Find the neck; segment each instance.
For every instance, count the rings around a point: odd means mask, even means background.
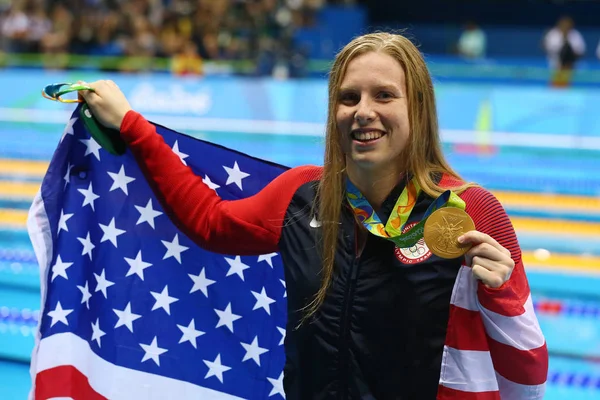
[[[404,176],[404,172],[395,166],[390,168],[374,169],[365,169],[356,167],[354,164],[348,163],[346,169],[349,178],[365,197],[373,208],[378,211],[383,203],[394,188]]]

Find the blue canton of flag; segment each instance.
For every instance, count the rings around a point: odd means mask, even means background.
[[[258,256],[221,255],[208,252],[198,247],[174,225],[155,197],[130,151],[122,156],[115,156],[102,149],[87,132],[76,110],[66,128],[30,212],[29,230],[42,272],[42,316],[32,362],[32,371],[35,387],[32,391],[36,399],[52,397],[130,399],[180,399],[184,398],[225,399],[240,398],[249,399],[282,398],[286,312],[286,290],[280,257],[276,253]],[[286,168],[279,166],[157,126],[157,131],[185,164],[190,166],[222,199],[233,200],[254,195]]]

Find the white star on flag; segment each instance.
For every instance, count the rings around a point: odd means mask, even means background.
[[[68,162],[67,169],[67,170],[63,178],[65,180],[65,184],[64,188],[66,188],[67,184],[70,182],[71,170],[75,166],[69,163]]]
[[[227,182],[226,180],[226,185],[233,183],[237,185],[240,190],[243,190],[242,184],[242,180],[250,176],[251,175],[240,170],[236,160],[234,164],[233,168],[231,168],[224,166],[223,167],[226,171],[228,175]]]
[[[105,269],[103,269],[100,275],[94,273],[94,275],[97,281],[97,285],[95,291],[96,292],[101,291],[106,299],[107,297],[107,290],[109,287],[114,285],[114,282],[108,281],[105,277]]]
[[[279,394],[285,399],[285,395],[283,387],[283,378],[284,376],[282,371],[280,375],[277,379],[267,377],[268,381],[274,386],[269,394],[269,397]]]
[[[81,255],[83,256],[87,254],[88,255],[90,260],[92,260],[92,251],[95,247],[95,246],[91,241],[90,237],[90,233],[88,230],[87,236],[84,238],[77,238],[83,246],[82,254]]]
[[[57,258],[56,262],[52,267],[52,274],[51,281],[55,281],[53,280],[58,276],[60,276],[68,280],[68,276],[66,270],[73,265],[73,262],[63,262],[60,255],[58,255]]]
[[[123,311],[115,309],[112,309],[118,317],[118,321],[115,325],[115,329],[121,326],[125,326],[129,329],[132,334],[134,330],[133,327],[133,322],[142,316],[137,314],[132,313],[131,308],[131,303],[129,302]]]
[[[230,367],[222,365],[220,355],[219,353],[216,358],[213,362],[205,360],[202,361],[208,366],[209,370],[204,378],[206,379],[212,376],[217,377],[222,384],[223,382],[223,373],[231,369]]]
[[[81,291],[82,295],[82,299],[80,304],[81,304],[85,303],[88,310],[89,310],[89,299],[91,298],[91,294],[88,287],[88,281],[85,281],[85,286],[81,286],[77,285],[77,288]]]
[[[86,145],[86,150],[84,156],[89,156],[87,155],[92,154],[98,159],[96,160],[100,161],[100,155],[99,151],[102,147],[92,138],[88,139],[80,139],[80,143],[81,142]]]
[[[164,309],[167,314],[170,315],[170,304],[178,301],[179,299],[169,296],[168,289],[168,285],[166,285],[161,293],[154,292],[150,292],[155,299],[156,300],[154,306],[152,307],[152,311],[160,308]]]
[[[244,282],[244,276],[243,271],[250,268],[251,267],[247,265],[243,263],[242,264],[241,257],[236,255],[235,259],[233,259],[225,258],[225,259],[230,266],[230,268],[226,275],[227,276],[229,276],[233,274],[237,274]]]
[[[103,235],[100,241],[101,243],[109,240],[117,249],[117,237],[127,231],[116,228],[115,224],[115,220],[114,216],[108,225],[99,224],[99,225],[103,232]]]
[[[280,279],[279,279],[282,284],[284,288],[285,289],[286,289],[286,282],[284,280]],[[283,297],[286,298],[287,296],[287,290],[285,290],[284,291]]]
[[[128,195],[128,189],[127,185],[135,180],[135,178],[127,176],[126,175],[124,170],[124,166],[122,165],[118,173],[107,172],[109,176],[113,179],[113,183],[109,191],[109,192],[117,189],[121,189],[125,195]]]
[[[167,352],[169,350],[162,348],[158,347],[156,335],[150,345],[140,344],[143,349],[145,353],[142,359],[142,363],[150,359],[151,359],[155,362],[157,366],[160,366],[159,356]]]
[[[195,349],[197,347],[197,343],[196,339],[200,336],[204,335],[206,333],[195,329],[195,321],[192,319],[190,323],[187,327],[182,325],[176,325],[181,330],[183,334],[179,342],[179,344],[189,341]]]
[[[135,259],[124,257],[125,261],[129,264],[130,267],[126,275],[126,277],[136,274],[139,276],[142,281],[144,281],[144,270],[153,264],[142,261],[142,255],[141,250],[139,250]]]
[[[205,175],[205,178],[203,179],[203,183],[207,185],[208,187],[216,192],[216,189],[220,188],[220,185],[217,184],[211,181],[211,179],[207,176],[209,175]]]
[[[101,330],[99,326],[99,319],[97,319],[95,325],[93,322],[92,325],[92,336],[91,341],[96,341],[98,345],[98,347],[101,347],[101,337],[107,334]]]
[[[58,321],[68,326],[69,324],[68,323],[67,316],[73,312],[73,310],[71,309],[63,309],[61,305],[60,300],[56,305],[55,309],[47,313],[47,315],[51,317],[52,321],[51,322],[51,327],[55,325]]]
[[[61,214],[60,216],[58,225],[59,225],[58,229],[58,233],[60,233],[61,229],[67,232],[68,232],[68,227],[66,223],[74,214],[72,213],[68,214],[64,214],[64,210],[61,210]]]
[[[95,211],[94,205],[94,201],[100,197],[93,192],[92,183],[91,181],[88,188],[89,189],[78,189],[79,192],[84,195],[84,198],[82,206],[83,207],[87,206],[85,205],[90,205],[93,211],[94,210]]]
[[[74,136],[74,131],[73,126],[78,119],[77,117],[74,117],[69,120],[61,138],[60,141],[61,142],[63,141],[65,136],[67,135],[71,135]]]
[[[270,304],[275,303],[275,300],[269,298],[266,294],[265,288],[263,286],[261,293],[259,293],[252,291],[251,292],[256,299],[256,303],[253,309],[254,310],[258,309],[259,308],[263,308],[270,316]]]
[[[217,282],[206,278],[205,272],[205,268],[203,268],[198,276],[193,275],[188,273],[188,276],[192,279],[194,283],[190,293],[194,293],[196,291],[201,291],[208,299],[208,294],[207,290],[208,286],[209,286]]]
[[[229,303],[227,307],[223,311],[215,309],[215,312],[218,314],[219,320],[216,326],[216,328],[223,326],[225,326],[234,334],[233,322],[243,317],[233,314],[231,308],[231,303]]]
[[[152,199],[150,199],[145,207],[137,206],[136,204],[135,208],[140,212],[140,216],[136,224],[137,225],[142,224],[140,223],[147,222],[154,230],[155,226],[154,219],[164,213],[153,209],[152,203]]]
[[[278,330],[282,336],[282,337],[279,343],[280,346],[284,344],[285,339],[286,335],[286,330],[284,328],[278,327],[277,328]]]
[[[178,143],[178,141],[176,140],[172,149],[174,153],[178,156],[183,164],[187,166],[187,164],[185,160],[185,158],[189,157],[189,155],[184,153],[180,151]]]
[[[173,256],[177,260],[180,265],[181,263],[181,253],[189,249],[188,247],[183,246],[179,244],[178,234],[176,234],[172,242],[162,240],[160,241],[164,244],[167,250],[163,258],[163,260]]]
[[[273,268],[273,265],[272,258],[278,255],[278,253],[269,253],[271,254],[260,255],[257,262],[266,261],[271,268]]]
[[[258,342],[258,337],[256,336],[251,344],[241,343],[244,348],[246,352],[242,362],[252,359],[260,367],[260,355],[261,355],[269,351],[268,349],[259,347]]]

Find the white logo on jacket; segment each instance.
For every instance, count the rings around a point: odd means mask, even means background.
[[[398,260],[405,264],[414,264],[422,262],[430,258],[432,254],[422,237],[415,245],[410,247],[404,248],[400,248],[396,246],[394,251],[396,256]],[[419,222],[415,222],[408,224],[404,227],[403,232],[405,233]]]
[[[317,220],[315,215],[314,214],[309,224],[310,227],[313,228],[318,228],[322,226],[322,224],[321,222]]]

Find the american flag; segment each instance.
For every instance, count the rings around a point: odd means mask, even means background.
[[[78,108],[68,122],[30,211],[28,229],[41,269],[42,291],[41,318],[32,359],[32,398],[113,399],[263,399],[284,397],[283,386],[284,346],[286,319],[286,289],[280,258],[277,253],[253,256],[224,255],[207,252],[197,246],[174,225],[157,200],[131,153],[120,156],[111,155],[93,140],[78,117]],[[233,200],[253,195],[286,168],[158,126],[157,131],[187,165],[224,199]]]

